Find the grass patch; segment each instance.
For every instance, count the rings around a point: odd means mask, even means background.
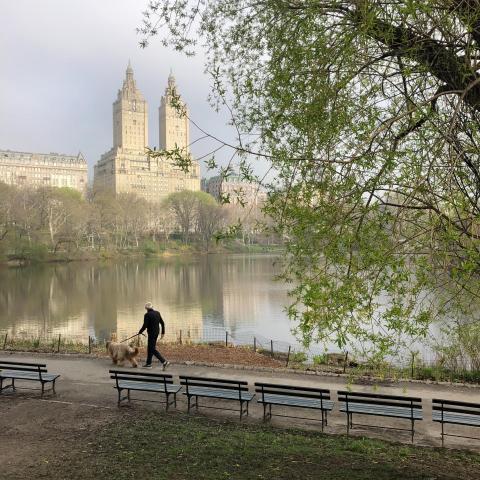
[[[473,453],[398,445],[371,439],[350,438],[296,430],[281,430],[266,426],[240,424],[232,421],[222,421],[177,413],[173,414],[140,414],[129,411],[123,414],[122,419],[104,428],[84,441],[84,446],[78,443],[75,450],[60,463],[48,465],[48,478],[114,478],[119,480],[139,478],[179,480],[260,479],[290,480],[301,479],[343,480],[444,479],[475,479],[480,467],[480,456]]]

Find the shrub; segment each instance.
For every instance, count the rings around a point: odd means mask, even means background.
[[[323,354],[319,355],[314,355],[313,358],[313,364],[316,365],[324,365],[328,363],[326,354]]]
[[[301,351],[297,352],[294,352],[292,356],[291,357],[291,361],[294,363],[303,363],[307,361],[308,357],[306,353]]]
[[[147,240],[143,243],[142,248],[144,255],[148,257],[151,256],[155,255],[157,252],[157,244],[150,240]]]

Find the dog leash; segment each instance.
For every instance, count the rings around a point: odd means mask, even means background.
[[[130,337],[119,342],[120,343],[126,342],[127,341],[131,339],[140,335],[146,336],[143,333],[141,334],[138,333]]]

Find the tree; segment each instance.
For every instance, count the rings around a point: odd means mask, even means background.
[[[276,222],[276,231],[286,239],[285,279],[295,285],[289,313],[305,342],[334,338],[341,348],[351,339],[362,340],[366,348],[384,354],[397,348],[402,337],[425,336],[431,321],[442,317],[468,314],[478,318],[474,306],[480,295],[480,203],[479,120],[480,110],[480,3],[476,0],[426,0],[396,1],[368,0],[191,0],[152,1],[144,16],[142,47],[158,32],[164,41],[188,54],[195,53],[196,44],[205,44],[215,100],[230,110],[239,139],[230,145],[241,158],[244,175],[251,175],[246,159],[248,155],[270,161],[276,180],[270,182],[266,211]],[[197,25],[197,35],[192,35],[192,25]]]
[[[198,198],[197,211],[196,230],[202,242],[206,252],[209,252],[210,243],[216,232],[220,230],[226,217],[226,213],[225,209],[218,205],[212,196],[203,192],[198,192],[203,194]]]
[[[183,241],[188,244],[192,232],[194,232],[197,209],[198,199],[199,198],[198,194],[204,192],[196,192],[184,190],[185,191],[176,192],[169,195],[166,200],[166,204],[168,207],[174,214],[178,226],[181,232]]]

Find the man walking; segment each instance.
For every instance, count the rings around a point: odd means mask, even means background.
[[[156,348],[157,340],[160,332],[159,328],[161,324],[161,340],[164,336],[165,332],[164,322],[159,312],[153,309],[152,303],[148,302],[145,305],[146,313],[144,316],[144,321],[143,325],[139,331],[140,335],[146,328],[148,335],[148,341],[147,358],[144,368],[152,368],[152,357],[155,356],[162,364],[164,370],[170,364],[160,353]]]

